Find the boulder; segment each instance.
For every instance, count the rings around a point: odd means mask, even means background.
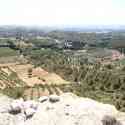
[[[13,99],[10,98],[4,95],[0,95],[0,113],[8,113],[10,110],[10,105],[13,100]]]
[[[31,108],[35,110],[37,110],[38,104],[39,103],[33,100],[29,100],[24,102],[23,103],[23,109],[25,110],[29,108]]]
[[[12,115],[14,116],[14,121],[16,125],[24,125],[24,123],[26,120],[26,115],[24,113],[20,113],[16,115]]]
[[[16,117],[8,113],[0,113],[0,125],[18,125],[17,122],[16,122],[14,117]]]
[[[50,95],[49,97],[49,101],[53,103],[60,101],[60,97],[56,95]]]
[[[31,118],[34,114],[35,112],[36,114],[36,110],[32,108],[27,108],[26,110],[25,108],[24,114],[25,112],[26,119],[27,119]]]
[[[21,97],[21,99],[13,100],[13,101],[10,105],[9,113],[13,114],[17,114],[21,112],[23,108],[23,105],[24,101]]]
[[[48,100],[48,97],[47,96],[43,96],[41,97],[40,97],[38,101],[42,103]]]

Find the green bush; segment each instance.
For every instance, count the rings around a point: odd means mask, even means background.
[[[3,91],[4,94],[15,99],[22,97],[23,97],[24,92],[24,88],[22,87],[15,87],[11,88],[5,88]]]

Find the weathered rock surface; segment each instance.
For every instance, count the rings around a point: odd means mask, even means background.
[[[87,98],[82,98],[75,95],[71,93],[66,93],[59,96],[54,95],[49,97],[43,98],[41,96],[41,100],[38,100],[38,102],[32,101],[23,101],[21,104],[21,113],[16,114],[12,114],[8,112],[0,112],[0,125],[125,125],[125,113],[122,113],[116,110],[114,106],[107,104],[100,103],[91,99]],[[8,98],[9,97],[3,97],[8,99],[7,100],[0,96],[0,105],[5,103],[7,107],[8,110],[10,105],[14,102],[13,100]],[[49,99],[54,99],[54,102]],[[1,108],[0,108],[1,111],[3,109]],[[2,102],[1,101],[4,101],[4,103]]]
[[[21,99],[13,100],[11,104],[10,103],[9,113],[14,114],[22,113],[21,112],[22,108],[23,110],[23,105],[24,101],[21,97]]]
[[[53,103],[58,102],[60,99],[60,97],[56,95],[50,95],[49,97],[49,101]]]
[[[40,103],[47,101],[48,99],[48,97],[47,96],[43,96],[39,98],[39,102],[42,102]]]
[[[67,94],[64,94],[59,97],[61,99],[55,103],[51,103],[51,101],[47,101],[43,103],[39,104],[38,110],[37,111],[32,118],[32,119],[26,121],[25,124],[26,125],[38,125],[42,124],[47,125],[102,125],[102,121],[104,116],[106,115],[115,117],[118,113],[118,111],[114,108],[116,107],[107,104],[103,104],[87,98],[81,98],[76,96],[72,94]]]
[[[4,95],[0,95],[0,113],[4,113],[9,111],[8,110],[10,109],[10,103],[14,100]]]

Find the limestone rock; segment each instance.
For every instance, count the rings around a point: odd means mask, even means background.
[[[48,97],[47,96],[43,96],[39,98],[39,102],[43,103],[44,102],[48,100]]]
[[[26,116],[26,119],[31,118],[34,114],[35,112],[36,114],[36,110],[32,108],[29,108],[24,111],[24,112]]]
[[[53,103],[60,101],[60,97],[56,95],[50,95],[49,97],[49,101]]]
[[[0,113],[7,113],[10,109],[10,103],[14,100],[4,95],[0,95]]]
[[[38,102],[37,102],[33,100],[30,100],[23,102],[23,109],[25,110],[29,108],[31,108],[35,110],[36,110],[38,106]]]
[[[22,98],[20,99],[14,100],[10,105],[10,111],[9,112],[13,114],[15,114],[20,113],[23,107],[23,102],[24,102]]]
[[[59,97],[58,103],[53,103],[51,101],[47,101],[44,103],[40,103],[40,104],[37,111],[32,118],[26,121],[25,124],[26,125],[41,125],[39,124],[48,125],[103,125],[102,119],[103,119],[105,115],[113,116],[117,116],[116,115],[118,112],[115,107],[111,105],[105,104],[100,103],[91,99],[85,98],[81,98],[69,93],[68,94],[64,94]],[[53,95],[52,98],[53,100]],[[55,100],[53,101],[55,102]]]
[[[19,108],[21,112],[17,114],[13,114],[8,112],[1,112],[1,107],[0,108],[0,125],[125,125],[125,113],[122,113],[116,110],[116,109],[113,105],[105,104],[92,100],[93,99],[79,97],[71,93],[65,93],[60,96],[52,95],[48,97],[48,99],[44,97],[41,99],[43,103],[38,102],[31,100],[26,101],[16,100],[7,99],[7,105],[6,103],[6,99],[4,99],[0,97],[0,102],[0,106],[5,103],[6,104],[8,110],[9,105],[13,106],[14,107],[10,107],[15,111]],[[1,101],[5,101],[3,102],[1,102]]]
[[[15,123],[14,116],[10,114],[6,113],[0,113],[0,125],[17,125]]]

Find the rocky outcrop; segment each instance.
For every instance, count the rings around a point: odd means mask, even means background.
[[[4,100],[7,107],[5,112],[1,112],[0,115],[0,125],[125,125],[125,114],[118,111],[116,109],[114,106],[107,104],[100,103],[91,99],[79,97],[71,93],[66,93],[59,96],[54,95],[43,97],[41,97],[38,101],[28,100],[30,101],[25,101],[21,99],[17,100],[13,100],[11,99],[8,101]],[[16,110],[20,108],[20,112],[13,114],[12,111]],[[0,99],[0,104],[2,99],[3,102],[2,96]],[[7,97],[6,97],[6,98],[10,99]]]

